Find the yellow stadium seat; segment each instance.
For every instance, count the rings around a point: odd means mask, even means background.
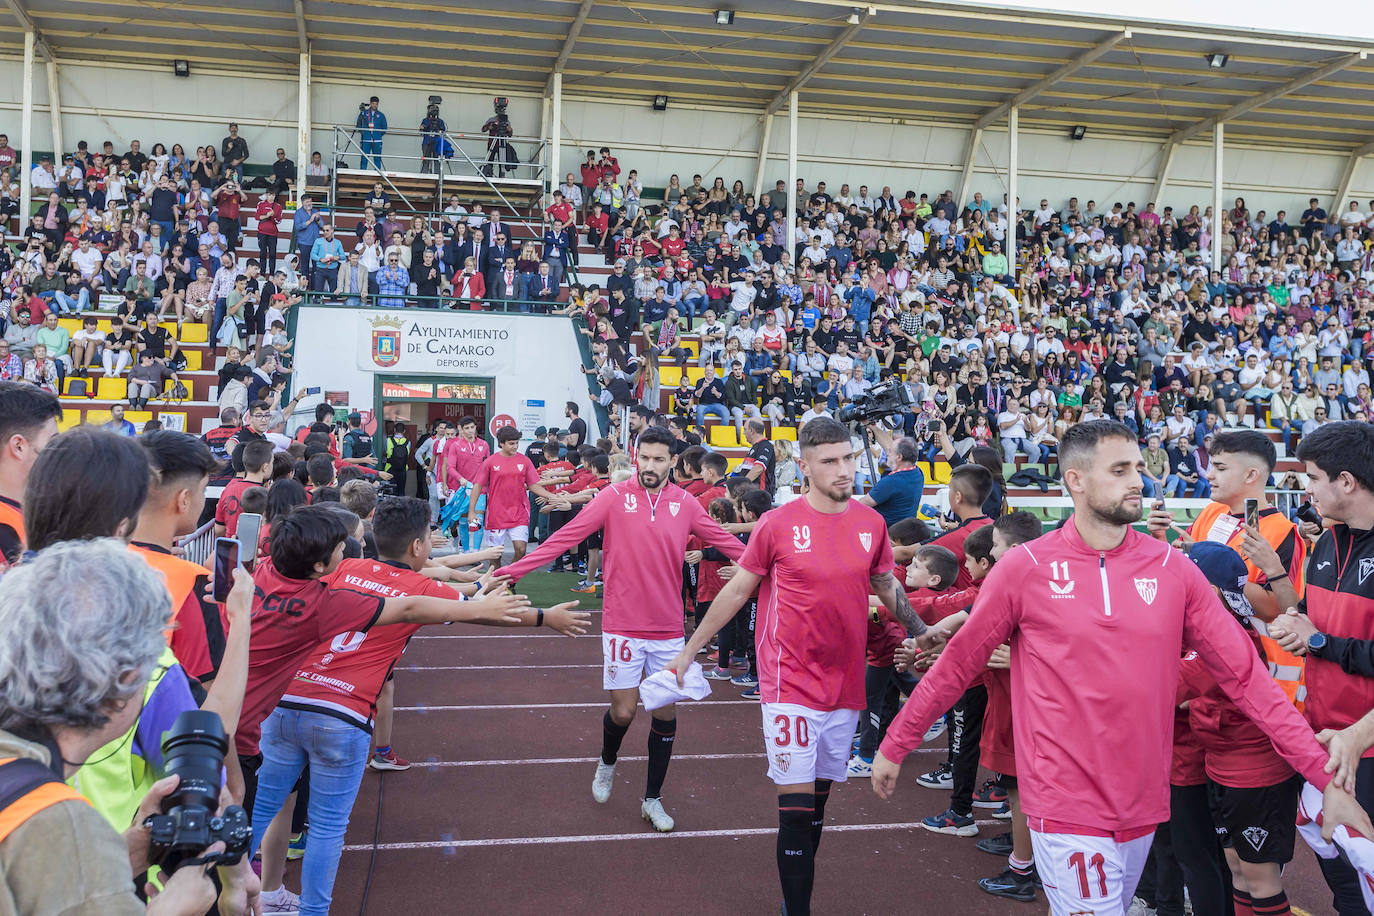
[[[798,430],[796,427],[776,425],[771,429],[771,439],[776,440],[784,440],[797,441]]]
[[[928,485],[943,485],[949,482],[952,467],[946,462],[920,462],[919,466],[923,472]]]
[[[201,323],[187,323],[182,326],[180,337],[180,342],[184,344],[203,344],[208,343],[209,337],[209,329],[208,325]]]
[[[694,385],[700,382],[705,375],[705,368],[694,366],[689,366],[685,370],[688,378]]]
[[[63,413],[58,423],[59,431],[65,431],[82,424],[83,414],[82,410],[79,406],[63,404]]]
[[[712,447],[739,448],[741,444],[738,438],[736,428],[732,425],[714,425],[709,428],[709,442]]]
[[[127,396],[128,384],[124,379],[102,376],[98,380],[92,379],[97,382],[96,398],[102,400],[122,400]]]
[[[202,369],[203,363],[203,351],[199,350],[187,349],[182,351],[187,360],[186,371],[198,371]]]
[[[65,328],[70,334],[74,334],[81,329],[82,323],[80,318],[75,318],[61,317],[59,320],[59,327]]]
[[[660,368],[660,385],[663,387],[677,387],[681,377],[681,370],[675,366],[669,366]]]
[[[137,411],[131,410],[126,412],[124,418],[134,425],[140,431],[145,423],[153,419],[153,415],[152,411]]]
[[[735,470],[741,465],[744,456],[739,456],[737,457],[727,457],[727,470],[731,472]]]
[[[84,418],[84,422],[95,425],[101,425],[108,422],[111,417],[110,411],[106,409],[93,409],[85,412]]]

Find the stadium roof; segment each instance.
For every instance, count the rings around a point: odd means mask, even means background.
[[[1217,119],[1227,122],[1227,141],[1355,149],[1374,141],[1374,60],[1364,59],[1364,48],[1374,49],[1374,29],[1354,29],[1368,40],[1256,30],[1254,17],[1230,17],[1248,27],[1155,21],[1100,12],[1112,2],[1093,2],[1095,12],[1049,12],[1023,5],[1034,0],[1008,0],[1002,4],[888,2],[857,7],[848,0],[506,0],[484,5],[469,0],[236,0],[231,5],[204,0],[2,0],[21,24],[27,15],[58,60],[142,62],[189,58],[193,66],[296,73],[298,48],[308,40],[314,73],[322,77],[415,82],[519,93],[542,93],[559,65],[567,96],[644,99],[663,93],[680,103],[769,111],[783,107],[788,89],[797,86],[801,111],[987,127],[1004,117],[1010,100],[1018,96],[1023,128],[1075,126],[1177,141],[1209,133]],[[0,41],[0,51],[21,47],[17,30]],[[716,9],[734,10],[733,24],[717,24]],[[1225,67],[1210,66],[1211,54],[1227,54]],[[1160,0],[1159,15],[1178,6],[1177,0]],[[1316,1],[1310,19],[1325,20]]]

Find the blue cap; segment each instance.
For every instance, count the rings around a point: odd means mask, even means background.
[[[1252,617],[1255,612],[1244,594],[1244,588],[1248,578],[1248,568],[1244,560],[1236,550],[1222,543],[1202,541],[1194,544],[1189,552],[1189,557],[1212,585],[1219,589],[1233,612],[1244,618]]]

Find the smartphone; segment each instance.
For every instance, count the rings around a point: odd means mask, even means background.
[[[1259,519],[1259,503],[1257,499],[1251,498],[1245,500],[1244,508],[1245,516],[1245,523],[1247,527],[1254,527],[1258,525]]]
[[[260,538],[263,519],[261,515],[253,513],[240,514],[236,535],[236,539],[240,546],[239,557],[244,569],[251,573],[254,569],[255,565],[258,542]]]
[[[302,395],[307,397],[321,394],[323,388],[319,387],[308,387],[303,390]]]
[[[238,539],[222,537],[216,540],[214,563],[212,576],[213,586],[213,599],[217,604],[226,602],[233,585],[233,571],[239,564],[240,547]]]

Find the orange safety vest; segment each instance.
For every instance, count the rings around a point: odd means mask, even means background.
[[[1272,677],[1300,712],[1304,711],[1306,695],[1304,659],[1286,651],[1269,635],[1263,621],[1253,617],[1250,622],[1257,633]],[[1213,501],[1196,517],[1189,534],[1196,541],[1223,543],[1235,549],[1245,560],[1251,582],[1261,582],[1265,577],[1241,550],[1243,535],[1243,522],[1230,513],[1229,506]],[[1300,600],[1305,591],[1305,563],[1306,543],[1297,535],[1294,523],[1277,510],[1270,508],[1261,511],[1258,525],[1260,533],[1276,550],[1292,533],[1294,544],[1294,552],[1289,571],[1290,580]]]
[[[22,510],[4,499],[0,499],[0,525],[6,525],[15,530],[21,543],[26,545],[26,539],[24,521]]]
[[[168,645],[171,645],[172,635],[177,625],[177,619],[188,597],[192,595],[199,577],[205,575],[207,571],[204,567],[168,553],[149,549],[137,544],[131,544],[130,549],[141,556],[154,569],[163,574],[171,598],[172,612],[168,627],[165,633]]]
[[[86,801],[78,792],[67,785],[40,763],[26,758],[0,758],[0,843],[29,819],[47,808],[65,801]]]

